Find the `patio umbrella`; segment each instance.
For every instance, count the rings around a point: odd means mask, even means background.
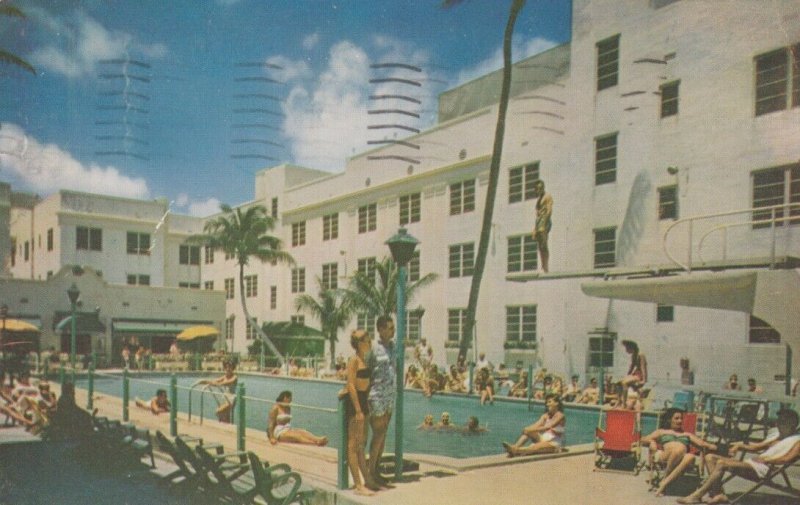
[[[197,326],[193,326],[185,329],[176,336],[177,340],[186,342],[205,337],[216,337],[220,334],[219,330],[214,327],[205,325],[201,325]]]
[[[39,328],[32,324],[22,320],[14,319],[6,319],[4,325],[0,321],[0,328],[7,332],[40,332]]]

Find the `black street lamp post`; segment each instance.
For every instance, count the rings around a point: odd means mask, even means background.
[[[70,362],[74,374],[76,363],[76,307],[80,294],[80,292],[75,283],[73,283],[67,292],[71,305],[71,330],[70,353]]]

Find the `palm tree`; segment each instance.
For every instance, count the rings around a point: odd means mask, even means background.
[[[0,49],[0,62],[17,66],[26,70],[35,75],[37,74],[33,66],[21,58],[1,48]],[[25,14],[18,8],[12,5],[0,4],[0,15],[9,16],[9,17],[26,18]]]
[[[382,261],[375,263],[375,275],[371,276],[362,271],[355,272],[347,288],[343,290],[346,298],[354,311],[363,312],[372,317],[393,313],[397,312],[396,287],[400,269],[391,257],[385,257]],[[406,298],[409,303],[418,290],[429,285],[438,278],[437,274],[430,273],[415,281],[406,283]]]
[[[351,305],[342,291],[329,289],[322,286],[321,280],[317,278],[320,289],[317,299],[306,293],[296,298],[295,305],[297,311],[306,311],[321,322],[321,330],[327,337],[329,344],[332,369],[335,363],[335,346],[338,339],[338,330],[345,328],[352,318],[353,311]]]
[[[250,258],[254,257],[263,262],[275,262],[294,263],[291,255],[281,249],[281,240],[269,234],[275,225],[274,219],[267,213],[267,209],[261,205],[254,205],[243,210],[239,208],[234,209],[225,203],[220,206],[222,215],[212,219],[205,224],[203,234],[192,236],[190,242],[202,244],[236,259],[239,269],[239,287],[241,303],[246,320],[251,322],[262,339],[283,365],[284,358],[256,322],[251,317],[247,307],[245,294],[244,269],[249,263]]]
[[[475,262],[466,312],[466,320],[459,346],[459,358],[465,358],[474,327],[480,287],[484,271],[491,231],[491,226],[498,183],[504,138],[506,113],[509,102],[512,71],[512,61],[511,54],[513,30],[518,15],[524,6],[526,0],[512,0],[503,41],[503,75],[493,149],[489,172],[489,180],[477,253]],[[460,3],[464,0],[444,0],[442,5],[446,8]]]

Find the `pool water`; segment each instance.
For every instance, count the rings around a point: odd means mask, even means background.
[[[427,399],[419,391],[407,390],[404,399],[404,424],[403,437],[405,453],[420,453],[465,458],[505,453],[500,442],[514,442],[520,435],[522,428],[536,421],[544,412],[543,402],[514,401],[498,398],[493,405],[480,405],[477,396],[449,395],[436,395]],[[343,385],[337,382],[293,379],[287,378],[240,375],[239,379],[246,389],[246,423],[248,427],[266,431],[268,411],[280,391],[287,390],[293,393],[292,425],[329,438],[329,445],[336,447],[340,444],[341,434],[338,414],[304,407],[311,406],[334,410],[338,408],[337,393]],[[592,443],[600,412],[595,408],[566,405],[566,445]],[[481,425],[488,428],[487,432],[470,435],[452,431],[432,430],[417,430],[426,414],[432,414],[436,423],[444,411],[450,413],[451,424],[464,426],[470,416],[477,416]],[[145,381],[130,379],[130,408],[137,408],[132,404],[135,397],[149,400],[158,388],[169,389],[169,376],[164,374],[148,374]],[[178,411],[187,412],[189,399],[189,388],[200,378],[209,375],[179,374],[178,379]],[[122,397],[122,378],[103,376],[95,377],[95,392]],[[203,415],[207,419],[215,419],[216,401],[206,392]],[[656,418],[645,414],[642,422],[643,433],[648,433],[655,428]],[[386,444],[386,452],[393,451],[395,422],[392,418]],[[197,388],[192,394],[192,417],[199,414],[200,394]],[[86,387],[85,379],[78,382],[78,387]]]

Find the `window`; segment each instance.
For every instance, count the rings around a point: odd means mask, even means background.
[[[749,343],[754,344],[779,344],[781,341],[781,337],[779,332],[766,322],[754,316],[750,315],[749,324]]]
[[[752,208],[769,207],[800,203],[800,164],[796,164],[759,171],[753,173],[753,195]],[[772,209],[753,212],[753,221],[766,221],[762,224],[755,224],[754,228],[769,227],[772,219]],[[800,205],[789,209],[789,214],[792,218],[788,224],[800,224]],[[774,210],[777,227],[786,223],[780,220],[785,216],[785,208],[779,207]]]
[[[292,269],[292,293],[301,293],[305,292],[305,268],[303,267]]]
[[[659,203],[658,215],[660,220],[671,219],[678,219],[677,186],[673,185],[659,188],[658,187]]]
[[[598,229],[594,230],[594,268],[599,268],[612,267],[616,266],[615,249],[615,243],[616,227]]]
[[[30,242],[25,240],[24,245],[24,260],[25,262],[29,261],[30,255]]]
[[[49,279],[53,277],[54,273],[51,269],[50,271],[47,271],[46,278]]]
[[[201,288],[199,283],[179,282],[178,287],[179,285],[179,288],[193,289],[197,289]]]
[[[47,251],[52,251],[54,247],[54,235],[53,228],[49,228],[47,231],[46,241],[47,247]]]
[[[419,312],[415,310],[407,311],[407,323],[406,327],[407,329],[406,344],[410,341],[414,341],[415,342],[419,340],[421,335],[421,316]]]
[[[537,305],[526,305],[524,306],[506,306],[506,342],[536,342],[537,310]]]
[[[793,107],[800,107],[800,44],[787,48],[781,48],[762,55],[756,56],[755,61],[755,96],[755,115],[760,115]]]
[[[475,179],[468,180],[456,183],[450,185],[450,215],[456,215],[474,211],[475,209]]]
[[[273,310],[277,308],[277,286],[270,286],[270,309],[274,309]]]
[[[127,242],[126,249],[128,254],[141,255],[150,255],[150,234],[146,233],[131,232],[127,232]]]
[[[657,304],[656,311],[656,322],[674,322],[674,306],[670,305]]]
[[[412,193],[414,194],[400,196],[399,201],[399,224],[402,226],[411,223],[419,222],[421,219],[421,193]]]
[[[226,278],[224,281],[224,287],[226,295],[225,296],[226,299],[234,299],[235,286],[235,282],[234,278]]]
[[[533,271],[537,270],[538,266],[537,249],[537,243],[530,234],[508,237],[508,255],[507,272],[510,273],[514,272]]]
[[[274,220],[278,218],[278,199],[277,197],[273,197],[271,201],[271,216]]]
[[[207,290],[214,290],[214,281],[205,281],[204,285],[204,289]]]
[[[455,343],[459,342],[463,335],[466,324],[466,309],[448,309],[448,334],[447,338],[448,342]]]
[[[539,163],[535,162],[522,166],[511,168],[509,171],[509,203],[514,203],[526,200],[536,199],[536,195],[534,187],[534,183],[539,177]]]
[[[338,288],[338,265],[339,264],[335,263],[322,264],[322,274],[321,285],[323,290],[336,289]]]
[[[16,239],[12,237],[11,239],[12,243],[11,242],[10,258],[12,268],[16,264],[17,248]]]
[[[614,335],[601,335],[603,336],[591,337],[589,339],[589,365],[592,367],[602,367],[606,368],[613,367],[614,347]]]
[[[234,320],[233,315],[225,320],[225,338],[228,340],[232,340],[234,337]]]
[[[413,254],[409,262],[408,267],[408,278],[409,282],[417,282],[420,278],[420,251],[416,250]]]
[[[323,216],[323,241],[333,240],[338,238],[338,212],[333,214]]]
[[[359,207],[358,212],[358,233],[364,233],[376,230],[376,222],[377,206],[375,203]]]
[[[198,246],[181,245],[179,249],[179,264],[186,265],[200,265],[200,247]]]
[[[252,320],[246,320],[246,340],[253,340],[258,337],[257,327],[258,323],[256,318],[252,318]]]
[[[204,263],[207,264],[213,264],[214,262],[214,248],[210,246],[206,245],[205,247],[204,245]]]
[[[225,251],[224,257],[225,261],[227,261],[233,258],[233,254],[227,251]]]
[[[258,275],[250,275],[248,276],[244,276],[245,290],[245,296],[249,298],[252,297],[256,297],[258,294]]]
[[[617,133],[609,135],[595,138],[596,149],[595,176],[595,184],[598,185],[615,182],[616,180],[617,154]]]
[[[474,263],[474,242],[465,244],[451,245],[449,248],[449,278],[472,276]]]
[[[597,91],[618,85],[619,45],[620,35],[616,35],[597,43]]]
[[[376,266],[376,257],[370,257],[368,258],[359,258],[358,261],[357,271],[361,273],[374,282],[375,278]]]
[[[305,316],[303,315],[293,315],[289,318],[292,324],[301,325],[305,325]]]
[[[292,224],[292,246],[295,247],[305,245],[306,241],[306,225],[305,220],[301,222]]]
[[[91,228],[79,226],[76,229],[76,249],[81,250],[102,251],[102,230],[98,228]]]
[[[357,316],[357,327],[360,329],[364,329],[369,332],[372,333],[376,323],[376,317],[373,315],[369,315],[365,313],[358,313]]]
[[[127,274],[127,285],[137,285],[150,286],[150,276],[143,274]]]
[[[675,81],[673,82],[664,84],[660,86],[661,100],[661,118],[678,114],[679,81]]]

